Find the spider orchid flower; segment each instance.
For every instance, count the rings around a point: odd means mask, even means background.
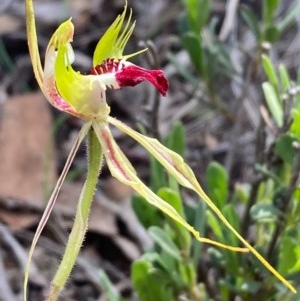
[[[131,23],[131,10],[126,23],[127,3],[125,7],[123,13],[118,16],[101,38],[96,47],[93,59],[93,66],[88,74],[81,74],[73,70],[74,54],[71,44],[73,39],[74,27],[70,19],[60,25],[51,38],[47,47],[44,68],[42,67],[38,49],[37,38],[32,0],[26,0],[26,11],[27,29],[29,49],[35,75],[38,83],[45,96],[54,107],[84,120],[84,125],[80,131],[67,160],[66,164],[47,205],[39,224],[29,252],[29,258],[25,273],[24,289],[26,301],[26,290],[28,279],[30,261],[37,241],[49,217],[63,182],[78,148],[84,137],[88,135],[88,170],[87,179],[80,196],[77,210],[73,226],[61,264],[52,282],[47,300],[56,300],[70,273],[80,249],[87,227],[88,216],[103,158],[106,162],[112,175],[121,182],[131,187],[151,204],[156,207],[176,221],[192,233],[197,240],[234,251],[245,252],[252,252],[264,266],[290,289],[295,292],[294,287],[273,268],[231,225],[202,189],[193,172],[180,156],[159,143],[156,139],[150,138],[135,131],[120,121],[110,116],[110,108],[106,101],[106,90],[136,85],[144,81],[150,82],[164,97],[168,88],[168,82],[161,70],[147,70],[129,62],[128,59],[146,50],[145,49],[129,55],[123,54],[126,45],[135,27],[135,23]],[[240,240],[244,248],[229,246],[203,237],[170,205],[148,188],[140,179],[129,161],[119,147],[113,137],[110,129],[111,125],[116,127],[139,143],[161,163],[165,168],[182,186],[192,189],[200,196],[222,221]]]

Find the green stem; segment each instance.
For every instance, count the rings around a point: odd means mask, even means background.
[[[46,300],[49,301],[56,301],[70,274],[75,263],[84,239],[88,224],[88,218],[94,194],[102,161],[102,152],[101,147],[93,129],[91,128],[88,134],[88,169],[86,182],[82,190],[76,212],[74,223],[68,241],[63,258],[52,282],[49,294]]]

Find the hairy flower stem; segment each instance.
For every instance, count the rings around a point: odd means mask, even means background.
[[[82,190],[76,212],[75,219],[72,230],[71,231],[63,258],[54,278],[51,285],[49,294],[46,300],[49,301],[56,301],[68,278],[76,261],[79,252],[82,245],[88,224],[88,218],[95,190],[102,161],[102,152],[101,147],[93,129],[91,128],[88,134],[88,169],[86,182]]]

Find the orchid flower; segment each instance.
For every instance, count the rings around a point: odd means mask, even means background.
[[[38,49],[34,12],[32,0],[26,0],[26,12],[28,43],[35,76],[40,87],[47,100],[56,108],[79,118],[85,121],[71,150],[65,166],[47,205],[36,232],[29,253],[29,257],[25,273],[24,288],[24,300],[26,301],[28,277],[31,258],[38,239],[49,217],[69,168],[81,142],[88,135],[88,168],[87,179],[81,193],[73,226],[62,261],[52,282],[47,300],[56,300],[74,265],[85,235],[90,208],[102,163],[104,157],[112,176],[121,182],[131,187],[151,204],[159,209],[191,232],[198,241],[235,251],[244,252],[252,252],[262,264],[291,290],[295,293],[295,288],[272,267],[231,225],[212,201],[205,193],[198,182],[193,172],[179,155],[165,147],[157,140],[138,133],[120,121],[110,116],[110,108],[106,101],[106,89],[117,89],[127,86],[134,86],[143,81],[149,81],[164,97],[168,88],[168,82],[161,70],[151,70],[143,69],[127,60],[133,56],[145,51],[145,49],[129,55],[123,54],[126,45],[135,27],[135,23],[131,23],[131,9],[126,22],[127,8],[127,2],[122,14],[118,15],[99,41],[94,52],[93,63],[90,73],[84,75],[73,70],[74,53],[71,44],[73,37],[74,27],[70,19],[61,24],[50,39],[46,52],[44,68],[42,66]],[[111,125],[116,127],[139,143],[162,164],[167,171],[183,186],[194,190],[220,219],[238,238],[245,247],[244,248],[229,246],[203,237],[170,205],[153,192],[140,180],[133,167],[114,139],[110,129]]]

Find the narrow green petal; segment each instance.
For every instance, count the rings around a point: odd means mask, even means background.
[[[101,145],[109,168],[112,175],[121,182],[131,187],[151,204],[179,223],[192,233],[198,241],[206,243],[227,249],[234,251],[244,252],[248,252],[247,248],[232,247],[206,238],[202,238],[199,232],[186,222],[182,216],[170,205],[148,188],[138,177],[133,167],[127,158],[117,145],[109,129],[107,124],[93,123],[93,127]]]
[[[176,153],[163,146],[158,140],[144,136],[129,127],[123,123],[109,116],[109,122],[133,138],[152,154],[180,184],[195,191],[207,204],[211,209],[220,219],[253,254],[267,269],[293,292],[296,292],[295,288],[282,276],[247,242],[232,226],[217,207],[205,193],[198,182],[193,172],[188,165],[184,162],[183,158]]]

